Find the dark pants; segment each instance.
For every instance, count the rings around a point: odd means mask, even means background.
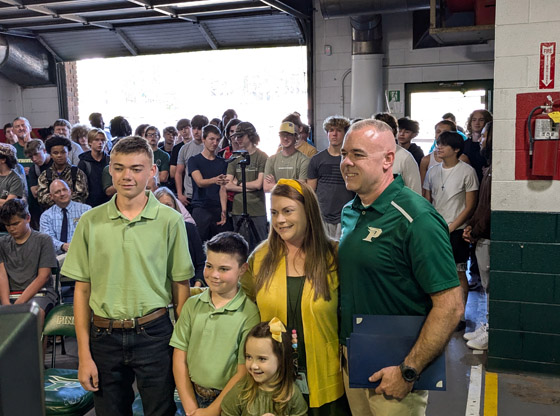
[[[231,224],[227,223],[219,227],[216,223],[221,221],[221,207],[197,207],[199,206],[193,208],[192,212],[192,216],[196,223],[202,242],[208,241],[217,234],[224,231],[232,231]]]
[[[99,416],[132,416],[132,404],[134,400],[133,382],[136,377],[137,386],[141,396],[145,416],[175,416],[176,406],[174,400],[174,392],[175,386],[172,371],[172,348],[169,343],[173,328],[168,315],[164,316],[137,328],[124,330],[120,329],[104,329],[98,328],[92,324],[90,334],[90,345],[92,355],[97,367],[99,376],[99,391],[94,393],[95,413]]]

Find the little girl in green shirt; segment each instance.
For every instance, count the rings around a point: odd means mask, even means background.
[[[275,317],[269,322],[258,323],[249,333],[245,343],[245,362],[248,374],[233,387],[225,397],[222,403],[222,416],[300,416],[307,415],[307,405],[299,389],[294,383],[295,369],[291,342],[291,338],[281,321]]]

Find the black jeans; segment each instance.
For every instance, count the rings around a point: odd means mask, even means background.
[[[175,385],[172,372],[172,354],[173,348],[168,344],[174,328],[167,314],[158,319],[133,329],[101,329],[92,324],[90,332],[90,346],[93,359],[97,366],[99,377],[99,391],[94,393],[94,399],[96,415],[101,416],[132,416],[132,404],[134,400],[133,382],[136,377],[137,386],[141,396],[145,416],[174,416],[176,411],[174,396]]]

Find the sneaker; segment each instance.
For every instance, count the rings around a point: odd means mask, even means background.
[[[481,333],[479,337],[473,339],[467,342],[467,347],[477,350],[487,350],[488,348],[488,333],[489,332],[485,331]]]
[[[481,334],[487,332],[488,327],[488,323],[482,323],[475,331],[466,333],[463,336],[463,337],[465,341],[469,341],[479,337]]]

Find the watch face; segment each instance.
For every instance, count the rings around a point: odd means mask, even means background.
[[[410,380],[414,380],[416,377],[416,372],[412,369],[406,369],[404,373],[405,379]]]

